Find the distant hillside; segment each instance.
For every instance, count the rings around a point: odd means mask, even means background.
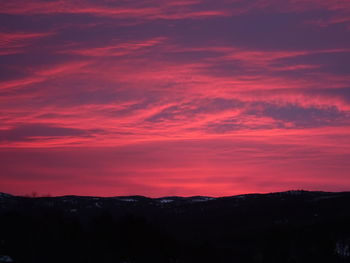
[[[121,262],[125,263],[148,262],[226,262],[278,263],[319,262],[350,262],[350,192],[332,193],[326,192],[288,191],[279,193],[261,194],[253,194],[216,198],[202,196],[150,198],[139,196],[109,197],[93,197],[73,196],[29,198],[0,193],[0,262],[32,263],[77,262]]]

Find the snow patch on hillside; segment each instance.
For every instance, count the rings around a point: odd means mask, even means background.
[[[175,201],[171,199],[160,199],[162,200],[157,200],[161,203],[170,203]]]
[[[4,255],[0,255],[0,262],[13,262],[13,260],[10,256]]]

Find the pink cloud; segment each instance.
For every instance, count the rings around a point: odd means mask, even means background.
[[[33,0],[29,1],[23,1],[17,0],[17,1],[4,4],[1,12],[7,14],[24,14],[28,15],[43,14],[58,14],[62,13],[69,14],[87,14],[99,16],[108,16],[120,18],[131,18],[154,19],[179,19],[190,18],[192,19],[209,17],[214,16],[226,16],[230,13],[224,10],[203,10],[193,11],[187,7],[197,3],[193,1],[181,1],[174,4],[169,4],[157,1],[148,5],[139,4],[121,5],[116,5],[92,4],[91,2],[69,1],[53,2],[37,1]]]
[[[288,141],[289,135],[278,136],[270,134],[274,142],[253,136],[232,138],[179,140],[140,143],[117,147],[95,148],[20,149],[2,149],[1,154],[1,164],[6,172],[1,176],[7,191],[24,194],[27,188],[40,193],[45,193],[50,189],[52,194],[82,194],[114,196],[132,194],[136,192],[140,194],[155,196],[161,196],[173,194],[184,195],[202,194],[218,196],[251,192],[266,192],[280,190],[285,190],[291,187],[296,188],[344,190],[350,183],[346,172],[348,151],[345,146],[342,151],[335,151],[333,140],[326,135],[317,138],[313,135],[305,136],[303,140],[293,141]],[[8,160],[16,155],[23,165],[19,166]],[[343,181],[343,186],[337,186],[337,181]],[[23,187],[18,188],[18,181]]]
[[[49,32],[48,33],[44,32],[45,33],[13,32],[0,32],[0,55],[8,55],[12,54],[21,53],[25,51],[25,47],[26,47],[34,42],[39,39],[45,38],[45,37],[53,35],[53,33]]]
[[[350,101],[348,62],[349,54],[346,15],[350,9],[346,1],[221,1],[215,2],[194,0],[170,2],[152,1],[121,2],[115,1],[16,1],[5,2],[0,12],[12,21],[0,34],[1,63],[0,90],[0,160],[2,191],[24,194],[33,191],[55,194],[93,194],[98,195],[143,194],[148,196],[205,194],[218,196],[251,192],[264,192],[297,188],[342,190],[349,186],[348,176]],[[319,27],[309,23],[318,17],[328,27]]]

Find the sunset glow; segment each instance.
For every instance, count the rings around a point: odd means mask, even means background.
[[[63,195],[67,194],[111,196],[122,195],[143,195],[153,197],[173,195],[191,196],[196,195],[222,196],[255,192],[269,192],[293,189],[344,191],[350,187],[350,0],[222,0],[218,1],[196,0],[163,1],[157,0],[63,0],[59,1],[37,0],[12,0],[0,2],[0,172],[0,191],[15,194],[27,194],[34,191],[40,194]]]

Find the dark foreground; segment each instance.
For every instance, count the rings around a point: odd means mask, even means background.
[[[139,196],[106,198],[73,196],[57,197],[26,198],[0,194],[0,262],[32,263],[105,262],[125,263],[150,262],[154,263],[161,262],[201,262],[274,263],[325,262],[329,263],[350,262],[350,193],[336,193],[291,191],[271,194],[256,194],[212,199],[203,197],[182,198],[175,197],[152,199]]]

